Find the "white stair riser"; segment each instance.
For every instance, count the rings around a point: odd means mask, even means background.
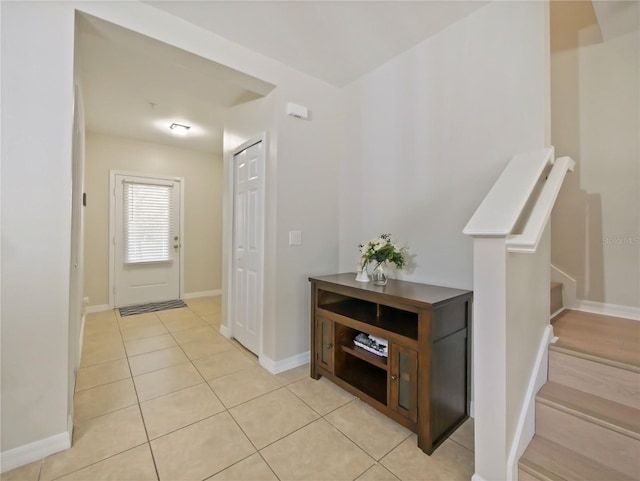
[[[621,434],[541,403],[536,402],[536,434],[555,442],[604,465],[640,480],[640,465],[638,461],[640,454],[640,441]]]
[[[640,409],[640,373],[627,370],[564,353],[550,350],[549,355],[549,380],[591,394],[638,409]]]

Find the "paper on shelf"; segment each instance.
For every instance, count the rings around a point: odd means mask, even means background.
[[[383,357],[388,357],[388,341],[384,339],[379,338],[363,333],[359,333],[353,341],[355,345],[364,349],[376,355]]]

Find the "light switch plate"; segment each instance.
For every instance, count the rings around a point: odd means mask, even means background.
[[[301,231],[289,231],[289,245],[292,246],[297,246],[302,245],[302,235]]]

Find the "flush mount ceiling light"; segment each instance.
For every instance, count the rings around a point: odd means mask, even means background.
[[[172,123],[169,127],[174,134],[183,136],[187,134],[187,133],[191,127],[186,125],[176,123]]]

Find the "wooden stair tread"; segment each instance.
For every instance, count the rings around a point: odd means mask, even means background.
[[[536,397],[536,401],[567,413],[581,418],[635,439],[640,440],[640,410],[596,396],[553,382],[547,382],[540,390]]]
[[[578,357],[628,371],[640,373],[640,364],[635,362],[636,355],[629,355],[626,353],[611,352],[606,349],[593,349],[580,343],[560,340],[555,343],[549,345],[549,349],[553,351],[559,352]]]
[[[519,468],[540,480],[550,481],[634,481],[634,478],[614,470],[575,452],[567,448],[536,435],[525,451],[519,462]]]
[[[640,323],[633,320],[571,310],[565,310],[553,318],[554,334],[560,339],[551,349],[563,348],[578,353],[581,357],[593,356],[592,360],[624,369],[640,372]]]

